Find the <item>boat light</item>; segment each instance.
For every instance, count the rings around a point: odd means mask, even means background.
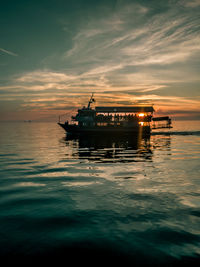
[[[144,117],[145,114],[143,113],[139,113],[138,116],[140,117]]]

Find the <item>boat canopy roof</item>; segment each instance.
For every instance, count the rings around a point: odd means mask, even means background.
[[[95,108],[96,112],[101,113],[124,113],[128,112],[132,113],[143,112],[154,112],[154,108],[151,106],[131,106],[121,107],[119,106],[115,107],[112,106],[108,107],[97,107]]]
[[[156,117],[152,118],[153,121],[157,121],[170,120],[169,116],[165,116],[163,117]]]

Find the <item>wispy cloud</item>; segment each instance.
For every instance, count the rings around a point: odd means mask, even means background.
[[[186,7],[195,8],[200,6],[200,0],[184,0],[180,1],[180,4],[184,5]]]
[[[184,107],[195,112],[199,110],[200,100],[197,94],[192,96],[192,91],[195,83],[200,83],[200,78],[197,68],[200,49],[200,26],[198,13],[194,7],[198,7],[199,1],[177,1],[168,1],[168,7],[160,12],[155,12],[151,6],[147,7],[141,4],[117,4],[115,11],[107,16],[90,17],[86,23],[79,26],[71,41],[71,48],[55,56],[50,56],[45,61],[45,68],[41,68],[34,71],[28,71],[17,76],[9,86],[0,87],[0,92],[10,91],[4,98],[10,99],[23,97],[20,103],[21,107],[27,110],[39,110],[48,111],[65,110],[72,107],[75,111],[80,105],[87,103],[89,92],[96,92],[98,104],[117,105],[124,104],[131,105],[137,103],[155,103],[158,109],[180,110]],[[6,50],[0,49],[4,54],[17,55]],[[174,88],[179,88],[179,94],[173,94]],[[56,70],[56,66],[63,66]],[[179,9],[181,4],[181,12]]]
[[[177,11],[171,9],[163,15],[156,15],[149,18],[147,16],[141,20],[139,25],[131,25],[130,23],[133,13],[132,15],[129,9],[125,18],[123,9],[118,15],[118,18],[121,22],[121,28],[117,30],[113,30],[113,24],[109,24],[105,21],[96,21],[86,28],[81,30],[74,38],[74,44],[71,50],[67,51],[64,57],[67,60],[72,60],[76,63],[91,62],[102,64],[102,62],[113,63],[119,62],[125,66],[129,65],[166,64],[183,61],[187,59],[192,54],[200,50],[199,43],[200,39],[197,30],[199,30],[199,22],[198,17],[194,15],[193,18],[186,13],[182,15]],[[139,19],[140,14],[137,14],[135,19]],[[177,47],[179,48],[177,52]]]
[[[90,20],[86,26],[81,28],[74,37],[72,48],[62,55],[62,61],[67,62],[70,71],[74,73],[75,80],[71,84],[77,85],[81,88],[89,89],[89,85],[99,92],[106,91],[124,91],[131,90],[134,92],[149,92],[162,89],[166,90],[174,84],[188,82],[194,82],[200,79],[198,74],[195,70],[191,70],[192,63],[193,58],[197,58],[200,50],[199,19],[197,12],[193,12],[192,16],[188,11],[179,12],[179,2],[173,5],[160,14],[151,15],[151,9],[138,4],[124,5],[119,7],[113,15],[106,19],[101,18]]]
[[[12,56],[19,56],[17,54],[8,50],[1,48],[0,47],[0,51],[4,53],[8,54]]]
[[[33,83],[40,82],[46,83],[55,82],[65,82],[73,79],[75,78],[71,75],[68,75],[64,73],[59,72],[55,72],[48,70],[36,70],[38,71],[29,72],[25,73],[21,76],[16,79],[16,81],[21,82]]]

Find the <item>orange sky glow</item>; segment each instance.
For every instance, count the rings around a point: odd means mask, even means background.
[[[89,4],[83,3],[82,9],[70,4],[60,7],[37,5],[31,0],[31,9],[25,1],[22,8],[16,4],[14,13],[10,12],[10,8],[5,2],[0,15],[3,24],[1,36],[6,36],[0,46],[0,121],[21,121],[25,120],[42,121],[57,121],[58,115],[65,114],[68,118],[75,113],[77,109],[87,104],[93,91],[96,102],[92,106],[127,106],[145,104],[154,104],[155,115],[168,115],[176,119],[200,119],[200,89],[199,58],[200,54],[199,15],[200,4],[199,0],[152,1],[130,1],[112,1]],[[37,20],[31,21],[36,11],[38,15]]]

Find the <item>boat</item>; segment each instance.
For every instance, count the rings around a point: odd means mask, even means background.
[[[85,134],[125,134],[139,134],[145,136],[150,134],[152,129],[156,129],[156,122],[165,121],[165,125],[162,124],[162,128],[171,128],[171,119],[168,117],[161,117],[153,118],[154,109],[153,105],[123,106],[98,106],[94,108],[91,108],[91,104],[96,101],[94,100],[93,93],[89,100],[87,107],[84,107],[78,110],[76,115],[71,117],[71,122],[67,121],[63,123],[61,121],[61,116],[59,116],[58,124],[69,134],[76,134],[80,135]],[[152,123],[154,123],[152,128]],[[159,125],[159,129],[161,128]]]

